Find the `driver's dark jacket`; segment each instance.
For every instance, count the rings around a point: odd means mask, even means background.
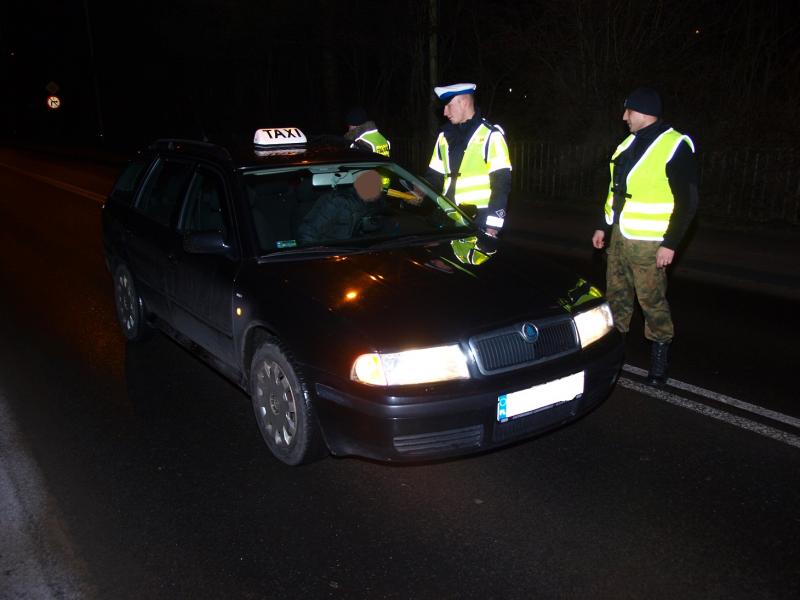
[[[327,240],[342,240],[351,238],[368,212],[365,202],[359,198],[352,189],[342,190],[337,189],[326,193],[319,197],[298,227],[297,232],[297,238],[300,243],[315,243]]]

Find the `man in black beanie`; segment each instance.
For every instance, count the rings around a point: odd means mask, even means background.
[[[598,249],[605,247],[609,234],[606,293],[617,329],[624,334],[628,332],[634,305],[634,297],[638,299],[645,318],[645,337],[652,342],[650,366],[647,383],[654,386],[661,386],[667,382],[668,351],[675,333],[666,296],[666,268],[673,262],[675,253],[696,212],[698,201],[695,149],[691,138],[676,131],[662,121],[662,103],[659,94],[651,88],[641,87],[633,91],[624,102],[623,118],[631,134],[615,149],[610,162],[611,180],[604,209],[604,220],[600,221],[592,239],[593,246]]]
[[[344,136],[348,140],[353,142],[352,147],[360,146],[377,153],[388,157],[390,154],[390,142],[378,129],[374,121],[370,120],[364,108],[357,106],[350,109],[347,114],[346,118],[348,129]]]

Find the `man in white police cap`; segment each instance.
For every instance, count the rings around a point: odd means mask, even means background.
[[[439,132],[426,176],[435,189],[469,212],[471,205],[476,210],[478,226],[489,235],[495,238],[502,229],[506,216],[508,198],[511,188],[511,166],[508,148],[503,130],[483,119],[474,99],[475,83],[461,83],[434,88],[435,93],[444,104],[443,114],[448,119]]]

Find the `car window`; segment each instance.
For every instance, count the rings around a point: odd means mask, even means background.
[[[225,186],[222,177],[217,173],[201,167],[196,173],[190,185],[186,198],[182,227],[182,231],[188,233],[218,231],[227,239],[227,230],[224,217],[225,195]]]
[[[412,236],[429,236],[455,233],[466,234],[472,230],[472,222],[450,202],[436,193],[423,181],[393,163],[327,165],[289,170],[279,173],[253,170],[244,174],[244,185],[256,235],[262,253],[266,254],[288,248],[356,242],[360,245]],[[374,182],[377,195],[367,200],[361,197],[358,181],[364,175]]]
[[[176,214],[190,177],[192,168],[191,163],[160,159],[149,175],[137,202],[136,208],[151,219],[165,226],[170,226]]]
[[[115,183],[110,196],[120,203],[127,205],[131,205],[133,201],[135,191],[144,173],[148,162],[143,159],[138,159],[129,163],[123,170]]]

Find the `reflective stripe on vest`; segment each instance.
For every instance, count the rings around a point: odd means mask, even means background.
[[[390,141],[376,129],[366,131],[359,136],[355,141],[362,141],[370,147],[372,151],[387,157],[390,155]]]
[[[509,153],[502,129],[497,126],[490,126],[484,122],[478,126],[467,144],[456,181],[455,198],[456,204],[472,204],[479,208],[487,207],[491,196],[490,173],[500,169],[511,168]],[[447,140],[442,132],[437,139],[429,166],[433,170],[444,175],[442,194],[446,194],[452,179],[452,174],[449,164],[449,148]]]
[[[650,145],[628,174],[626,180],[626,191],[629,195],[625,203],[619,220],[620,230],[627,239],[651,241],[663,241],[674,207],[674,199],[666,173],[666,165],[672,158],[682,142],[686,141],[694,153],[694,144],[690,138],[670,128],[659,135]],[[605,206],[605,218],[608,225],[612,225],[614,220],[613,205],[613,178],[614,160],[632,144],[634,137],[632,133],[618,147],[610,159],[611,183]]]

